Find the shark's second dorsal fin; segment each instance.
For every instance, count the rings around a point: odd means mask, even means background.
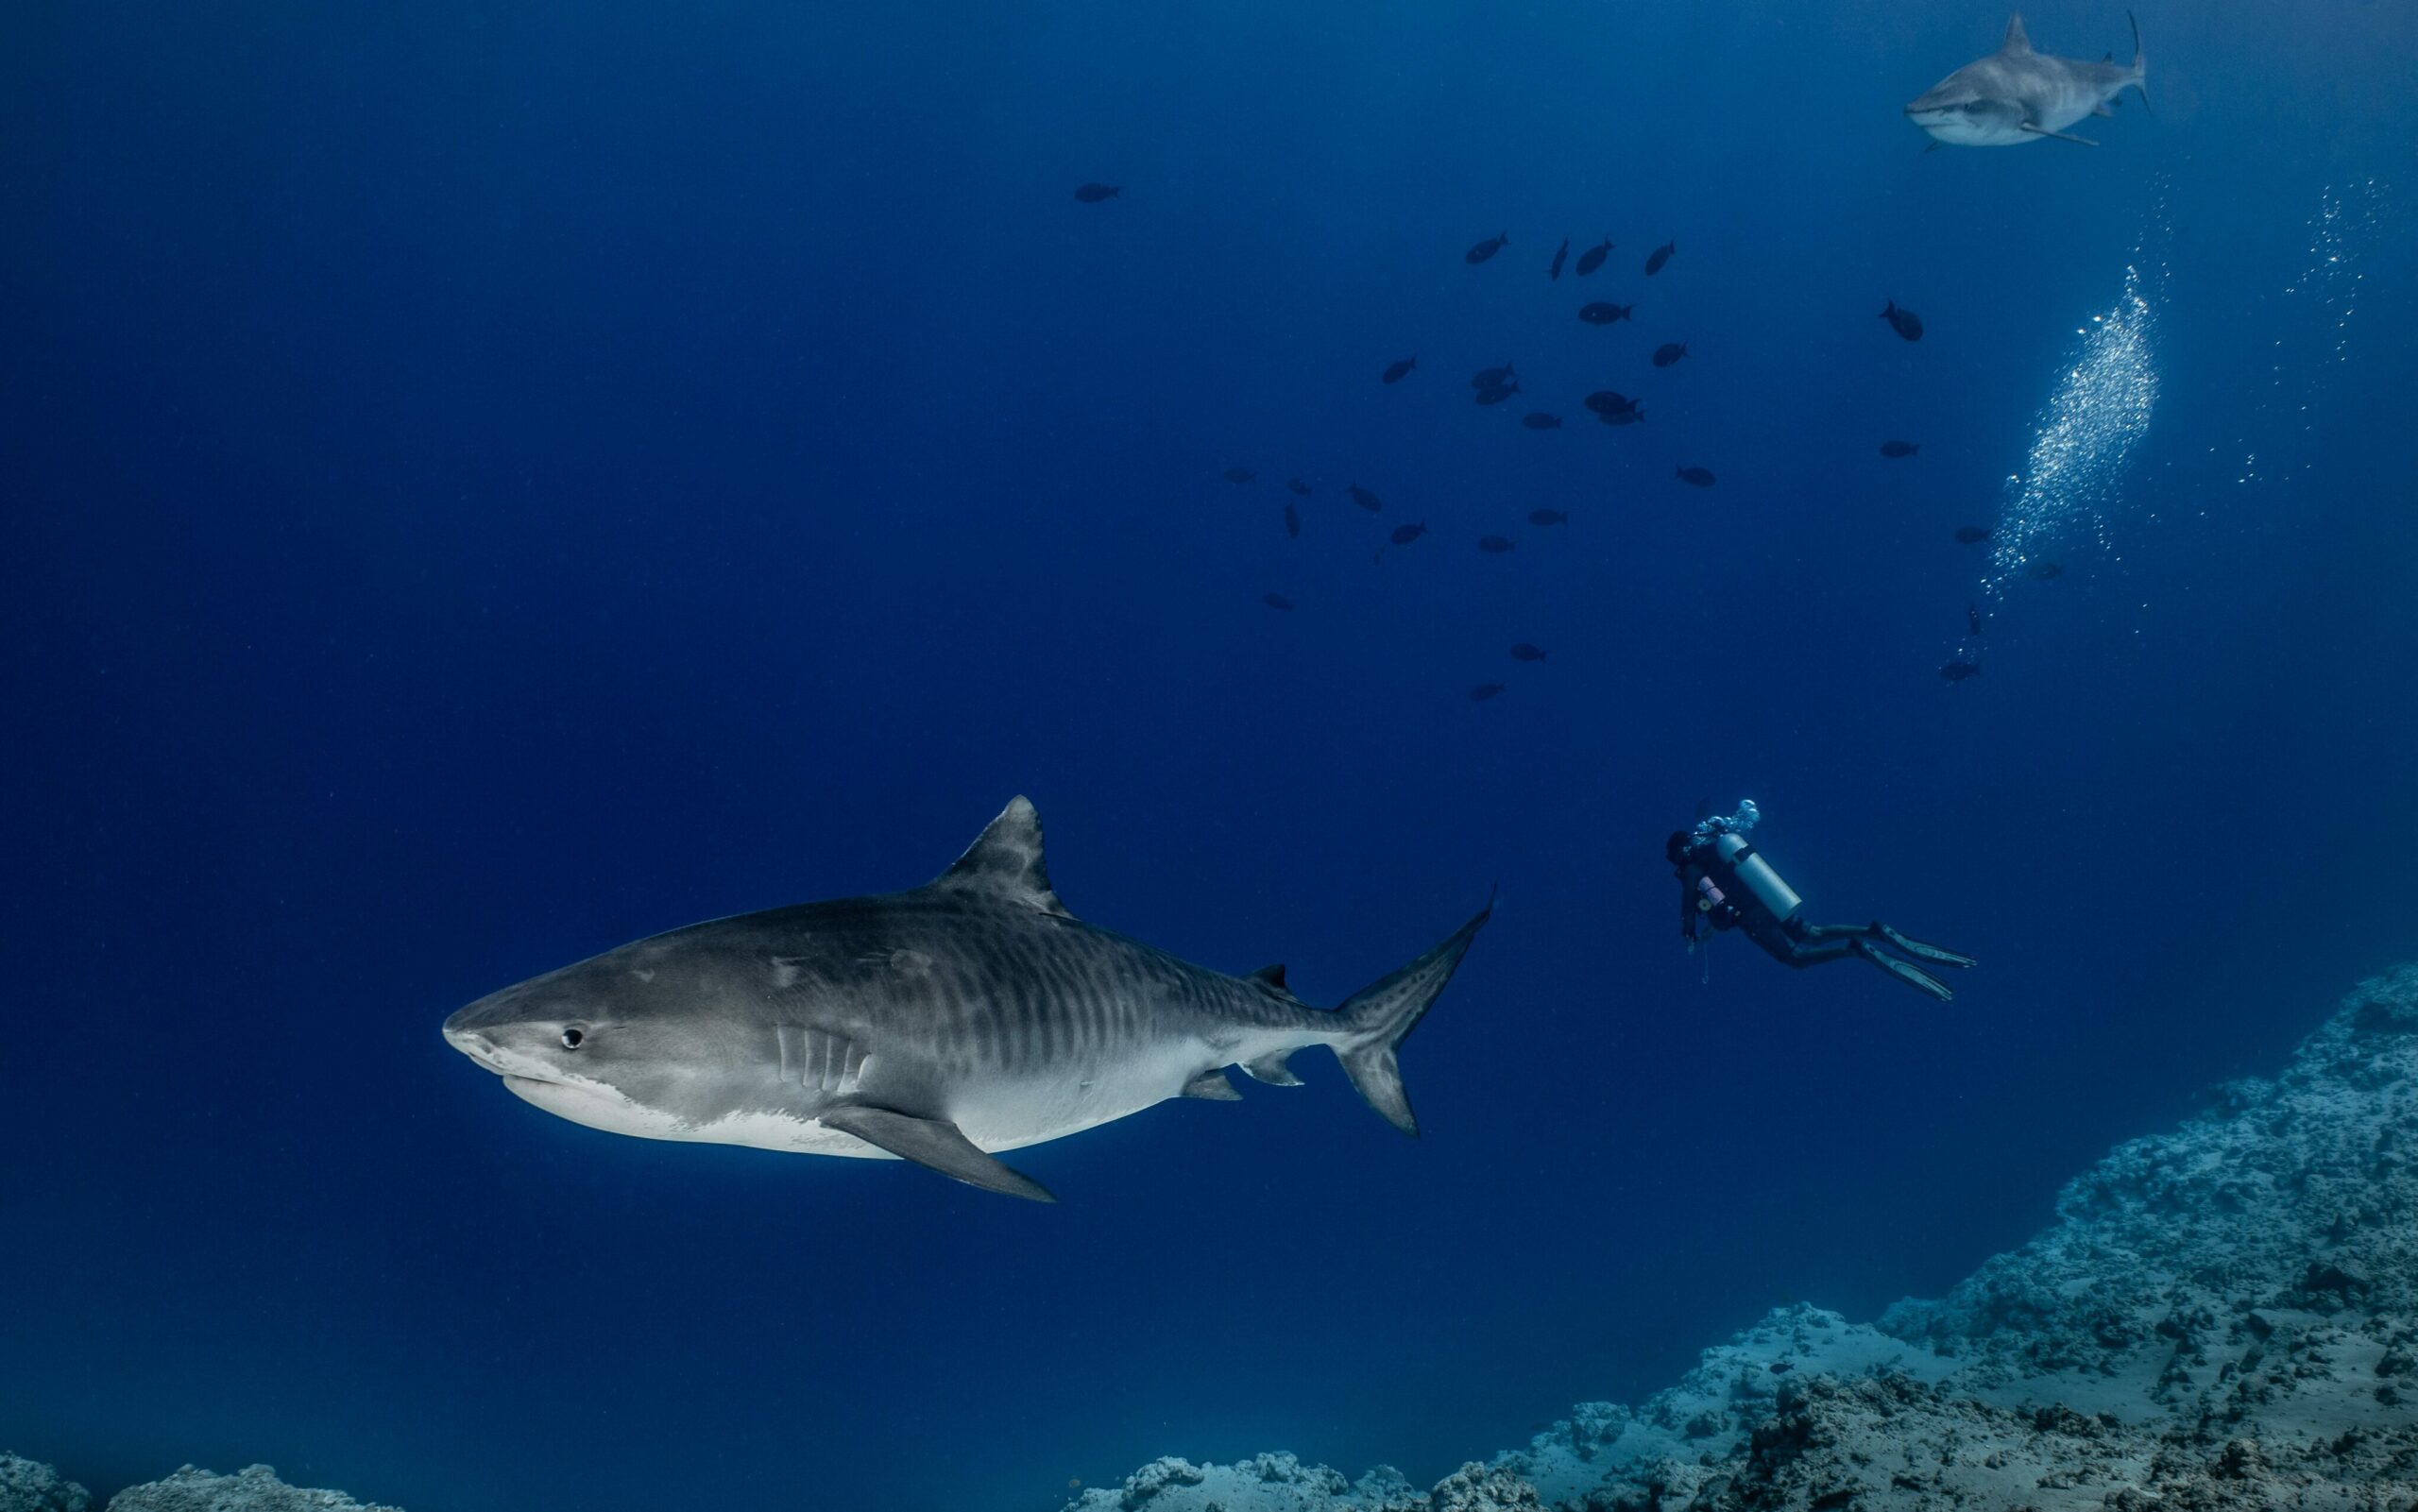
[[[1044,857],[1042,828],[1035,807],[1020,794],[989,824],[958,860],[934,883],[935,887],[976,892],[1064,917],[1072,917],[1051,887]]]
[[[2032,49],[2018,11],[2011,15],[2001,51],[2014,53],[2029,53]]]
[[[1283,991],[1286,986],[1286,969],[1284,963],[1275,963],[1258,969],[1250,974],[1250,979]]]

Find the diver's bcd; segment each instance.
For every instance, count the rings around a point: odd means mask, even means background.
[[[1714,840],[1715,854],[1728,865],[1739,883],[1779,920],[1784,922],[1801,909],[1802,899],[1754,849],[1745,837],[1734,832],[1724,832]]]

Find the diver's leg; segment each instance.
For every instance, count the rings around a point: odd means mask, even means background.
[[[1895,949],[1921,960],[1948,966],[1962,968],[1976,965],[1976,959],[1909,938],[1886,924],[1876,921],[1870,926],[1870,932]]]
[[[1843,943],[1847,947],[1897,978],[1941,1001],[1951,1000],[1953,994],[1944,983],[1910,962],[1899,960],[1885,953],[1865,937],[1860,935]]]
[[[1856,951],[1857,942],[1847,939],[1815,941],[1801,933],[1791,930],[1791,936],[1777,948],[1766,946],[1768,952],[1783,963],[1795,968],[1803,968],[1838,960]]]

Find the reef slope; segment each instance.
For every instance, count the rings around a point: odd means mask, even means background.
[[[1575,1512],[1981,1509],[2292,1508],[2418,1512],[2418,967],[2363,983],[2297,1050],[2281,1077],[2227,1084],[2212,1108],[2177,1130],[2120,1146],[2060,1194],[2055,1223],[2021,1248],[1993,1258],[1942,1300],[1902,1301],[1869,1324],[1807,1306],[1782,1310],[1704,1354],[1695,1371],[1638,1407],[1584,1402],[1525,1447],[1473,1463],[1423,1492],[1383,1466],[1357,1481],[1282,1453],[1219,1466],[1163,1457],[1116,1487],[1086,1490],[1068,1512],[1438,1512],[1557,1507]]]

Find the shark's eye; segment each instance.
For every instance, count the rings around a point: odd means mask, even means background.
[[[584,1042],[585,1032],[577,1028],[568,1028],[561,1032],[560,1041],[566,1049],[578,1049]]]

